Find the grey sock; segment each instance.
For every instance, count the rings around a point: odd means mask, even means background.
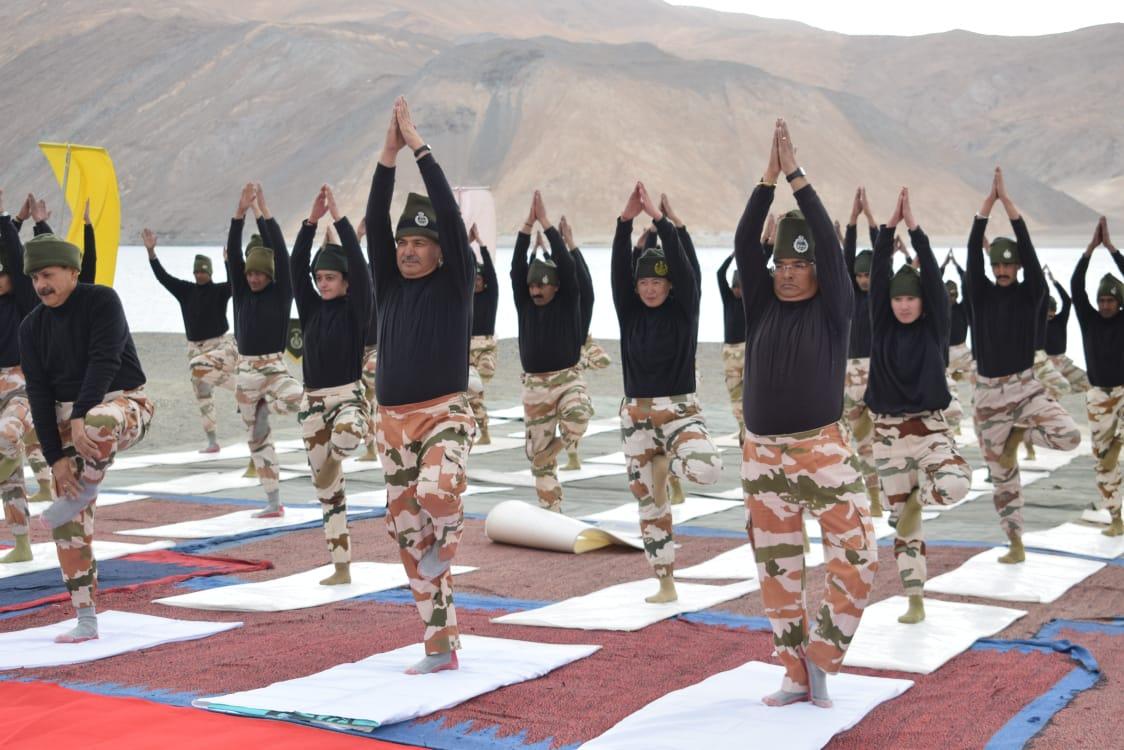
[[[456,668],[455,651],[438,654],[428,655],[420,661],[416,663],[407,670],[407,674],[427,674],[449,668]]]
[[[53,529],[68,523],[80,514],[85,508],[96,500],[98,493],[98,485],[91,485],[79,479],[80,489],[78,497],[74,498],[61,497],[53,502],[42,512],[42,520]]]
[[[215,446],[218,444],[217,437],[216,433],[212,431],[207,431],[206,435],[208,442],[208,446]]]
[[[278,490],[267,492],[267,500],[266,507],[259,511],[251,515],[254,517],[260,517],[271,514],[277,513],[282,510],[279,494]]]
[[[418,572],[424,577],[430,579],[435,579],[443,575],[450,568],[450,562],[441,560],[439,556],[441,547],[435,544],[422,556],[418,563]]]
[[[72,643],[95,639],[98,635],[98,629],[95,606],[79,608],[77,612],[77,624],[73,629],[57,637],[55,642],[66,643]]]
[[[810,694],[813,702],[820,704],[825,704],[830,706],[831,700],[827,688],[827,674],[806,655],[804,659],[809,680]]]

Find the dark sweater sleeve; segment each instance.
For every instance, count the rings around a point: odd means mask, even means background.
[[[440,230],[439,242],[443,252],[443,264],[441,271],[451,279],[453,287],[463,300],[468,301],[473,291],[473,282],[475,275],[475,262],[457,202],[445,175],[431,152],[417,162],[428,196],[432,202]]]
[[[26,377],[26,389],[36,431],[46,460],[52,465],[64,456],[58,428],[55,409],[56,401],[46,369],[39,357],[39,352],[33,344],[34,340],[30,318],[26,318],[19,331],[21,365]]]
[[[44,234],[53,233],[53,230],[47,221],[36,222],[33,227],[33,235],[38,236]]]
[[[513,296],[516,308],[520,310],[530,302],[530,295],[527,283],[528,263],[527,253],[530,243],[530,235],[522,232],[518,232],[511,262],[510,274]]]
[[[1024,279],[1035,301],[1035,309],[1040,309],[1048,292],[1048,287],[1042,267],[1030,237],[1025,221],[1021,218],[1010,221],[1016,237],[1020,261],[1023,267]]]
[[[191,283],[177,278],[168,273],[164,268],[159,259],[154,257],[150,261],[150,266],[156,278],[160,284],[178,300],[182,302],[186,294],[190,292]]]
[[[12,286],[12,291],[24,313],[28,312],[39,302],[29,275],[24,273],[23,266],[24,251],[18,229],[10,215],[0,215],[0,243],[2,241],[4,266],[11,280]]]
[[[104,294],[99,294],[90,310],[91,319],[90,338],[87,344],[87,364],[84,377],[72,410],[71,419],[84,418],[88,411],[102,402],[120,367],[129,332],[122,304],[116,292],[106,286]]]
[[[843,247],[844,257],[848,274],[853,280],[855,264],[857,254],[856,250],[857,238],[857,227],[853,224],[848,224],[845,229]],[[877,244],[877,236],[873,242]]]
[[[377,164],[373,178],[366,211],[366,225],[368,229],[368,238],[367,251],[376,291],[391,279],[400,275],[397,266],[395,241],[389,213],[392,199],[396,172],[395,168]]]
[[[1073,306],[1078,319],[1083,327],[1098,313],[1095,307],[1091,304],[1086,287],[1086,276],[1090,258],[1083,253],[1075,265],[1071,280],[1071,289]]]
[[[941,272],[927,236],[919,226],[909,232],[911,243],[919,259],[923,299],[923,310],[926,320],[935,327],[939,342],[948,344],[951,321],[948,294],[943,282]]]
[[[614,304],[621,324],[631,316],[638,302],[635,296],[633,277],[633,251],[631,240],[633,220],[624,221],[618,218],[612,249],[611,262],[611,282]]]
[[[485,282],[485,289],[482,293],[491,301],[493,305],[498,301],[499,291],[498,279],[493,259],[489,249],[485,246],[481,245],[481,252],[483,277]]]
[[[591,326],[595,295],[591,274],[580,248],[574,246],[571,250],[577,269],[577,276],[580,298],[582,330],[587,336]]]
[[[544,232],[551,248],[551,256],[558,268],[560,286],[559,293],[568,298],[579,299],[580,289],[578,278],[577,263],[572,254],[567,248],[557,228],[553,226]]]
[[[983,245],[983,239],[988,222],[986,217],[977,216],[974,221],[967,245],[967,267],[965,289],[965,296],[971,309],[975,310],[979,309],[979,302],[992,283],[986,278]]]
[[[701,296],[701,268],[693,241],[686,227],[676,227],[678,237],[693,272],[696,283],[696,286],[700,287],[700,298]]]
[[[854,296],[853,281],[849,276],[831,219],[813,187],[808,184],[793,194],[805,217],[815,240],[816,272],[821,294],[830,311],[831,319],[845,325],[853,315]]]
[[[242,242],[244,219],[232,218],[228,235],[227,248],[227,262],[228,278],[232,286],[232,293],[236,295],[243,295],[249,293],[249,287],[245,277],[245,260],[243,256]]]
[[[894,320],[889,291],[889,287],[892,277],[894,229],[883,225],[874,244],[869,292],[869,307],[873,337],[877,340],[882,340],[890,329]],[[855,320],[852,325],[859,325],[863,322]]]
[[[669,278],[673,285],[676,299],[685,310],[698,312],[700,291],[688,253],[680,241],[679,233],[673,223],[665,217],[656,222],[656,228],[663,246],[669,269]]]
[[[335,223],[336,231],[348,260],[348,269],[360,269],[361,273],[349,273],[348,298],[348,304],[356,320],[369,324],[373,303],[373,292],[372,281],[366,267],[366,262],[357,236],[347,217],[343,217]]]
[[[723,262],[720,266],[717,273],[717,280],[720,296],[724,303],[730,302],[734,299],[733,294],[728,281],[728,270],[735,257],[731,253]]]
[[[772,278],[768,271],[767,260],[760,238],[765,221],[775,195],[775,187],[759,184],[755,188],[738,223],[734,239],[734,254],[742,283],[742,296],[747,332],[765,308],[767,296],[774,296]]]
[[[876,242],[880,232],[879,228],[868,224],[868,230],[872,248],[875,242]]]
[[[310,274],[310,264],[311,248],[318,227],[305,220],[302,224],[295,241],[292,254],[289,262],[293,289],[293,295],[297,306],[298,316],[303,326],[320,302],[320,298],[313,286]]]
[[[279,225],[274,218],[260,220],[259,225],[263,236],[272,248],[274,252],[275,277],[274,282],[278,287],[281,293],[278,297],[279,303],[284,305],[284,315],[287,320],[289,316],[291,302],[293,295],[293,287],[288,248]]]
[[[84,283],[91,284],[95,283],[97,270],[96,235],[93,226],[90,223],[84,224],[84,244],[79,277],[79,282]]]
[[[1061,307],[1056,316],[1060,321],[1063,326],[1066,323],[1071,309],[1071,299],[1062,285],[1055,280],[1054,285],[1061,301]]]

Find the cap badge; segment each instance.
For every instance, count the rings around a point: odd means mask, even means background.
[[[661,260],[656,262],[654,266],[654,270],[657,275],[661,277],[667,276],[669,272],[669,269],[666,262]]]
[[[798,235],[794,241],[793,248],[796,252],[802,254],[807,252],[809,248],[809,243],[803,235]]]
[[[429,220],[423,211],[419,211],[415,218],[415,222],[417,226],[421,227],[425,227],[429,225]]]

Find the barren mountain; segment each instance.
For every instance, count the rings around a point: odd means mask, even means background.
[[[7,168],[0,184],[10,196],[49,189],[52,178],[34,143],[43,139],[106,145],[114,157],[121,185],[126,238],[147,223],[171,241],[221,240],[241,182],[260,179],[279,218],[294,228],[321,181],[334,183],[353,217],[360,215],[394,95],[404,93],[452,181],[494,187],[502,235],[525,217],[531,189],[543,189],[552,213],[568,213],[584,242],[606,239],[634,178],[670,195],[689,225],[701,235],[730,235],[764,163],[772,119],[787,116],[803,161],[833,213],[843,220],[855,184],[866,184],[879,214],[888,211],[898,185],[910,184],[923,223],[932,233],[963,236],[997,160],[1037,235],[1084,233],[1099,212],[1124,215],[1124,199],[1123,106],[1112,94],[1124,65],[1124,27],[1117,25],[1040,38],[998,39],[957,32],[918,38],[848,37],[792,23],[666,5],[656,0],[474,3],[444,0],[417,7],[395,0],[376,4],[347,0],[328,5],[300,0],[235,4],[201,0],[153,5],[127,0],[109,8],[89,0],[42,3],[17,0],[9,10],[9,33],[0,54],[0,77],[15,88],[0,135]],[[399,193],[418,186],[416,171],[404,162]],[[782,189],[777,209],[792,203]]]

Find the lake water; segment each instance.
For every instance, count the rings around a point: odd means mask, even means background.
[[[125,246],[119,252],[115,286],[122,298],[131,329],[138,332],[183,332],[182,320],[177,302],[154,278],[143,247]],[[729,248],[699,248],[698,252],[702,273],[703,294],[700,315],[699,341],[721,342],[723,337],[721,301],[718,294],[716,277],[717,269],[730,252]],[[616,339],[619,335],[610,286],[610,253],[608,248],[582,248],[594,281],[596,299],[591,333],[595,338]],[[210,256],[216,268],[216,281],[225,280],[221,247],[188,247],[160,246],[158,254],[165,268],[175,276],[190,280],[194,255],[199,252]],[[501,291],[495,334],[502,339],[517,336],[517,325],[508,272],[511,260],[511,248],[499,248],[496,262]],[[1057,273],[1059,282],[1068,290],[1070,275],[1084,248],[1038,248],[1041,261]],[[1091,298],[1095,295],[1096,285],[1104,272],[1119,274],[1106,250],[1098,249],[1092,257],[1087,278]],[[1071,314],[1069,322],[1068,355],[1080,366],[1084,366],[1081,336],[1075,315]],[[963,267],[967,252],[961,248],[954,253]],[[957,280],[955,270],[949,267],[947,277]],[[943,259],[944,251],[938,248],[936,257]]]

